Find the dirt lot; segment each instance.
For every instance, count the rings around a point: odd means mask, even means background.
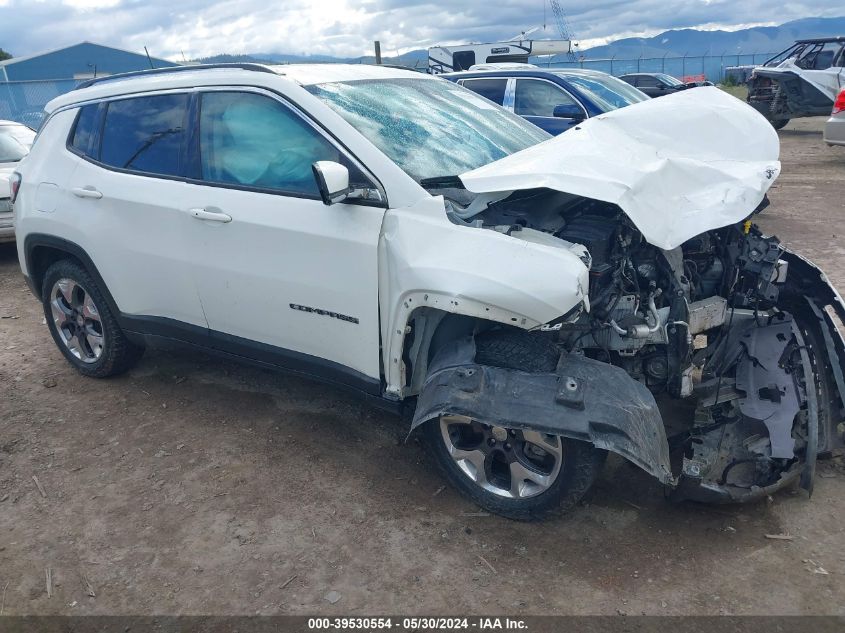
[[[618,459],[611,459],[588,502],[569,517],[542,524],[521,524],[486,515],[446,488],[419,444],[403,442],[406,429],[400,422],[340,392],[302,380],[235,365],[192,352],[152,349],[130,375],[104,382],[81,378],[63,359],[49,338],[40,307],[24,286],[13,247],[0,245],[0,613],[12,614],[493,613],[536,614],[845,614],[845,471],[840,461],[822,463],[813,499],[789,491],[748,508],[669,504],[649,477]],[[760,223],[824,267],[839,287],[845,289],[845,151],[821,144],[821,120],[803,120],[782,130],[784,170]],[[765,534],[790,534],[795,540],[766,540]],[[47,569],[52,576],[52,597],[45,590]],[[340,595],[333,605],[326,597],[331,591]]]

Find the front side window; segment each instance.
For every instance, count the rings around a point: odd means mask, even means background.
[[[648,96],[621,80],[608,75],[577,75],[571,74],[563,76],[567,82],[577,88],[582,95],[586,94],[602,111],[606,112],[640,102],[649,100]]]
[[[319,196],[312,168],[314,162],[325,160],[339,162],[341,158],[338,150],[297,114],[275,99],[262,95],[244,92],[211,92],[202,95],[200,119],[200,152],[201,176],[204,181]]]
[[[533,79],[518,79],[516,85],[514,107],[515,113],[524,116],[553,117],[554,108],[559,105],[579,105],[572,97],[557,85],[544,81]]]
[[[466,88],[480,95],[501,106],[503,104],[507,83],[507,79],[467,79],[461,84]]]
[[[110,102],[107,108],[101,145],[100,162],[118,168],[160,175],[179,175],[181,150],[184,136],[184,123],[187,110],[188,96],[184,94],[170,94],[126,99]]]
[[[93,156],[92,141],[94,136],[97,117],[98,105],[88,105],[81,108],[78,115],[71,140],[71,148],[82,155]]]

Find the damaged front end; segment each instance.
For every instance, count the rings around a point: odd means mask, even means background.
[[[744,502],[759,499],[796,481],[811,494],[817,457],[843,445],[843,410],[845,350],[839,328],[844,313],[841,299],[822,273],[811,263],[785,250],[775,238],[762,236],[755,228],[748,226],[738,248],[730,288],[724,288],[727,311],[721,327],[702,332],[694,342],[691,360],[695,379],[692,393],[696,406],[690,427],[670,437],[670,444],[682,453],[681,476],[672,498],[716,502]]]
[[[764,236],[749,222],[704,233],[669,251],[649,245],[618,209],[593,201],[580,200],[564,207],[568,220],[554,232],[561,239],[586,245],[592,257],[588,312],[586,306],[538,329],[534,334],[554,341],[562,353],[555,373],[535,374],[477,364],[471,337],[435,358],[420,394],[413,426],[443,415],[465,416],[492,426],[531,430],[580,440],[623,456],[672,489],[671,498],[723,503],[754,501],[796,481],[811,492],[816,457],[843,445],[842,414],[845,345],[837,327],[845,313],[840,299],[821,272],[810,263],[786,251],[776,238]],[[519,232],[520,195],[491,206],[486,216],[499,227],[507,215]],[[669,404],[673,399],[689,402],[687,419],[662,414],[656,403]],[[528,197],[535,205],[552,192],[535,192]]]
[[[711,90],[698,97],[710,103],[695,133],[677,115],[677,95],[589,120],[565,135],[460,177],[469,190],[491,196],[485,207],[466,213],[455,200],[446,204],[455,220],[515,237],[540,231],[570,250],[583,246],[590,284],[582,306],[532,330],[559,348],[561,358],[554,372],[534,374],[479,364],[469,339],[436,358],[420,391],[414,425],[442,415],[465,416],[493,426],[533,430],[583,441],[621,455],[671,488],[671,497],[712,502],[743,502],[761,498],[794,482],[811,492],[816,458],[842,445],[845,350],[841,330],[845,306],[824,275],[811,263],[786,250],[777,238],[764,235],[749,219],[767,204],[765,193],[779,171],[777,137],[765,120],[741,103]],[[645,143],[643,129],[658,111],[662,132]],[[686,402],[686,416],[661,415],[657,402],[667,412],[673,400]],[[724,126],[732,125],[731,156],[725,156]]]

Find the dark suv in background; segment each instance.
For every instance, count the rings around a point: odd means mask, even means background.
[[[672,94],[679,91],[699,86],[708,85],[714,85],[710,81],[700,81],[684,82],[672,76],[665,73],[630,73],[625,75],[620,76],[620,79],[635,87],[652,98]]]
[[[587,118],[649,99],[646,95],[617,78],[602,72],[582,69],[561,69],[547,70],[536,68],[520,69],[493,69],[445,74],[440,76],[463,86],[517,114],[553,135],[559,134]]]

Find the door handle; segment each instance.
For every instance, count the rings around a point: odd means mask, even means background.
[[[71,191],[74,195],[80,198],[96,199],[100,199],[104,196],[101,192],[90,186],[73,188],[72,187]]]
[[[204,208],[193,208],[188,210],[189,214],[195,218],[201,220],[211,221],[223,223],[231,222],[232,217],[229,215],[219,211],[210,211]]]

